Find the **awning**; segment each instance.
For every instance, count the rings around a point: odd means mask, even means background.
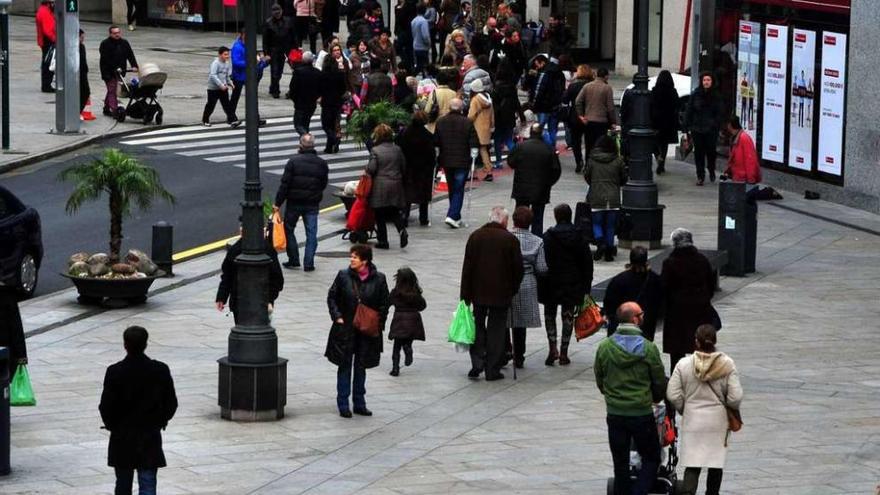
[[[778,5],[802,9],[822,11],[843,14],[850,14],[851,0],[748,0],[753,3],[761,3]]]

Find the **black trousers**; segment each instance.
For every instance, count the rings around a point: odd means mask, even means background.
[[[271,55],[270,66],[270,80],[269,93],[274,96],[280,95],[280,81],[283,75],[286,58],[286,54],[279,51],[269,54]]]
[[[498,373],[501,367],[506,345],[507,333],[507,317],[508,307],[499,307],[485,306],[474,304],[474,312],[476,330],[475,341],[470,348],[470,355],[473,369],[480,370],[485,370],[487,377]]]
[[[701,468],[697,467],[686,467],[684,474],[684,490],[681,495],[696,495]],[[708,468],[706,488],[706,495],[718,495],[720,491],[720,487],[724,471],[720,468]]]
[[[646,495],[654,482],[660,461],[660,448],[657,427],[653,414],[642,416],[620,416],[608,414],[606,419],[608,428],[609,446],[611,451],[614,469],[614,495]],[[635,444],[636,449],[642,460],[642,464],[633,488],[631,478],[629,465],[631,444]]]
[[[525,206],[530,208],[533,214],[533,218],[531,226],[531,231],[535,236],[543,237],[543,219],[545,207],[546,205],[542,203],[538,203],[534,204],[516,199],[516,207]]]
[[[207,92],[207,102],[204,108],[202,119],[203,124],[209,121],[219,99],[219,101],[227,117],[227,122],[231,123],[236,120],[229,98],[227,91],[218,89],[214,90],[209,89]]]
[[[381,244],[388,244],[387,222],[391,221],[395,226],[399,233],[405,229],[405,221],[401,210],[393,206],[375,208],[377,242]]]
[[[301,135],[309,132],[312,117],[316,109],[316,106],[303,107],[302,105],[295,105],[293,119],[295,130],[297,134]]]
[[[321,124],[327,138],[327,142],[326,146],[329,148],[335,145],[340,141],[336,133],[338,123],[341,109],[340,107],[330,106],[322,106],[321,115]]]
[[[413,339],[405,339],[395,338],[394,341],[392,353],[392,363],[394,368],[399,368],[400,356],[400,352],[402,348],[406,355],[411,356],[412,354],[412,345]]]
[[[429,221],[429,203],[430,202],[426,201],[419,204],[419,221],[421,225],[427,225]],[[405,222],[408,226],[412,208],[412,203],[409,208],[406,209],[405,214]]]
[[[41,49],[42,56],[40,65],[41,77],[41,90],[44,92],[52,92],[52,82],[55,74],[49,70],[51,61],[51,57],[49,54],[50,50],[55,48],[54,44],[44,41],[44,45]]]
[[[295,29],[295,34],[296,46],[300,47],[306,38],[309,40],[310,50],[313,54],[317,55],[316,45],[317,47],[317,32],[311,32],[309,27],[313,19],[311,16],[296,16],[294,25]]]
[[[590,154],[598,139],[607,134],[607,133],[610,128],[610,124],[606,122],[588,122],[585,127],[584,132],[584,137],[585,145],[584,154],[586,159],[589,159]]]
[[[237,113],[238,104],[245,85],[245,81],[234,81],[235,86],[234,86],[229,98],[230,102],[230,106],[231,112],[235,118],[235,120],[238,120]]]
[[[143,1],[138,0],[126,0],[127,8],[127,21],[129,25],[141,22],[144,18],[145,10]]]
[[[571,134],[571,146],[575,160],[576,166],[581,167],[584,163],[584,157],[583,150],[590,147],[585,145],[585,126],[579,122],[577,123],[570,123],[568,129]]]
[[[82,113],[90,96],[90,86],[87,77],[84,77],[81,73],[79,86],[80,88],[80,112]]]
[[[717,132],[701,133],[695,132],[691,133],[694,146],[694,158],[698,180],[704,180],[706,167],[710,172],[710,176],[714,176],[716,168],[716,150]]]
[[[522,327],[511,327],[512,343],[512,347],[510,351],[515,363],[520,363],[524,361],[524,356],[526,348],[526,328]]]
[[[670,377],[674,371],[675,368],[677,363],[686,356],[686,354],[682,354],[672,353],[670,355]]]

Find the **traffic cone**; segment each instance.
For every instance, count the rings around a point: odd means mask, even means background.
[[[90,98],[88,98],[84,109],[81,113],[82,120],[87,121],[97,120],[95,116],[91,110],[91,102]]]
[[[435,191],[441,193],[448,192],[448,185],[446,177],[444,171],[439,171],[438,176],[439,180]]]

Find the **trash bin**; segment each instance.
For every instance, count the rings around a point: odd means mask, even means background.
[[[10,473],[10,394],[9,385],[11,377],[9,375],[9,350],[5,347],[0,347],[0,475],[6,475]]]
[[[757,221],[757,205],[754,199],[747,196],[747,184],[743,182],[721,181],[719,185],[718,242],[717,249],[727,251],[727,263],[720,268],[720,273],[724,275],[739,276],[755,272]]]

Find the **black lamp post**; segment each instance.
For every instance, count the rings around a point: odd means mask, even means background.
[[[659,248],[661,243],[663,224],[663,205],[658,205],[658,189],[653,180],[652,164],[656,133],[651,127],[650,109],[651,105],[648,87],[648,38],[649,0],[639,0],[638,5],[638,73],[633,77],[634,86],[628,97],[632,103],[631,120],[627,123],[629,139],[629,180],[622,190],[623,210],[632,219],[632,230],[621,236],[621,244],[626,247],[642,245],[650,249]]]
[[[246,175],[244,186],[245,199],[242,203],[242,253],[236,258],[238,291],[237,310],[238,321],[231,331],[228,341],[228,356],[219,359],[219,387],[218,400],[223,418],[240,421],[266,421],[283,418],[286,401],[286,378],[287,360],[278,357],[277,335],[268,318],[267,284],[271,260],[265,251],[259,159],[257,83],[255,67],[256,45],[257,0],[245,0],[246,55]]]

